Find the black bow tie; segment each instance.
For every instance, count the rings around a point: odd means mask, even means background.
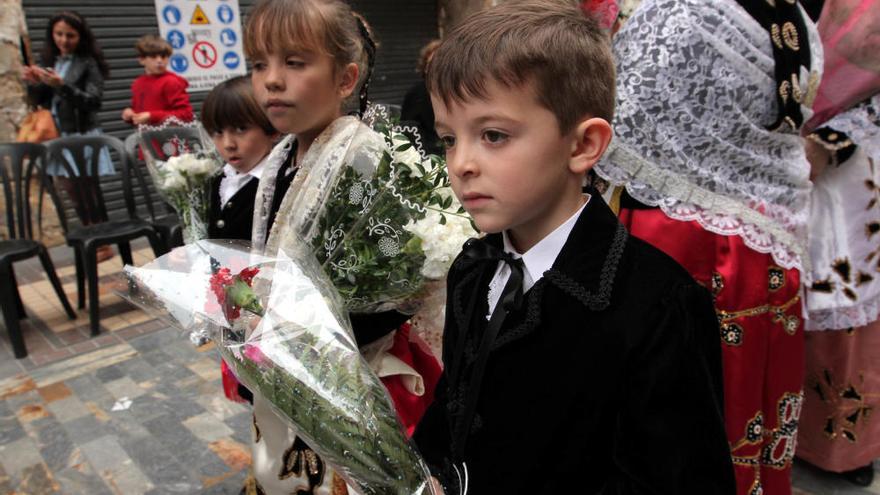
[[[503,289],[496,308],[503,307],[506,312],[521,308],[523,296],[524,264],[522,258],[517,258],[482,239],[471,238],[463,245],[463,254],[465,258],[473,262],[486,261],[504,261],[512,271]]]

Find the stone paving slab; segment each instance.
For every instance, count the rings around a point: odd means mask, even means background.
[[[198,351],[175,329],[163,329],[87,353],[0,379],[0,493],[53,494],[156,494],[185,493],[238,494],[250,464],[249,441],[250,437],[249,408],[227,401],[222,395],[218,358],[210,346]]]

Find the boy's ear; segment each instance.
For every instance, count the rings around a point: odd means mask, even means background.
[[[599,118],[589,118],[578,123],[573,131],[574,139],[569,167],[573,173],[584,174],[590,170],[600,159],[610,143],[612,136],[612,130],[610,125],[606,120]]]
[[[357,84],[359,77],[359,69],[356,63],[350,63],[345,66],[341,74],[341,78],[339,88],[339,93],[342,98],[347,98],[352,94]]]
[[[139,57],[141,56],[137,57],[138,62],[141,66],[145,66],[146,61],[146,57]]]

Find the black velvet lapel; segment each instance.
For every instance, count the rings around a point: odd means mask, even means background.
[[[496,350],[531,333],[540,325],[542,300],[545,291],[549,285],[557,287],[592,311],[601,311],[609,305],[617,270],[628,236],[625,229],[601,197],[597,191],[590,191],[591,199],[582,212],[554,264],[532,288],[526,295],[524,307],[519,315],[513,314],[491,349]],[[496,262],[467,263],[460,259],[456,262],[455,270],[461,273],[452,292],[455,323],[462,336],[477,322],[476,318],[484,314],[486,307],[485,301],[489,283],[497,266]],[[499,248],[503,245],[501,234],[489,234],[485,241]]]

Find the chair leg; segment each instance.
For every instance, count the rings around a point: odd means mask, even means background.
[[[19,319],[23,319],[27,318],[27,314],[24,307],[23,302],[17,289],[17,280],[15,276],[14,268],[10,264],[9,269],[9,279],[12,285],[15,289],[13,293],[16,305],[17,315]]]
[[[77,288],[77,309],[85,309],[85,267],[83,262],[83,258],[85,255],[83,245],[76,245],[74,248],[76,270]]]
[[[27,352],[18,316],[18,310],[15,299],[16,299],[17,287],[12,283],[11,276],[11,266],[0,267],[0,310],[2,310],[4,322],[13,348],[14,355],[18,360],[27,356]]]
[[[97,336],[100,332],[99,301],[97,259],[96,250],[97,246],[90,243],[85,243],[83,251],[83,263],[86,269],[86,276],[88,288],[89,305],[90,330],[91,336]]]
[[[168,248],[169,246],[162,242],[158,234],[154,230],[146,233],[148,239],[155,256],[158,257],[163,255],[170,251]]]
[[[124,265],[133,265],[133,261],[131,248],[130,243],[126,241],[118,243],[118,249],[122,260]]]
[[[39,257],[43,267],[65,311],[70,319],[76,319],[76,314],[70,304],[61,284],[56,272],[52,261],[47,250],[41,246],[39,254]]]

